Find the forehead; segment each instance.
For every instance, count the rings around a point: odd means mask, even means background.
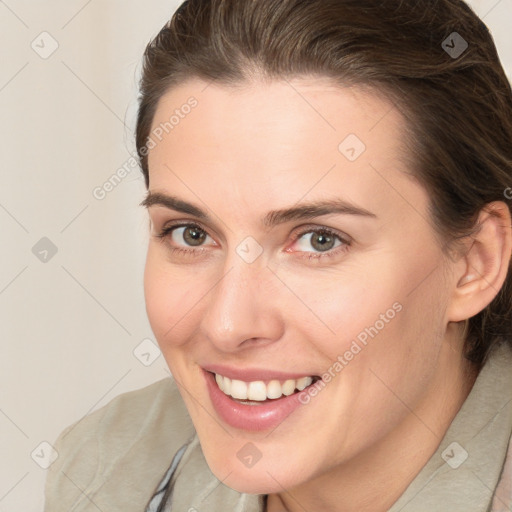
[[[382,92],[363,86],[340,87],[327,78],[306,78],[268,81],[255,81],[233,85],[226,85],[194,79],[172,89],[160,98],[152,124],[152,131],[164,128],[164,135],[172,134],[177,139],[186,134],[189,141],[192,134],[187,129],[191,124],[197,138],[207,133],[212,140],[235,135],[239,144],[243,136],[248,148],[259,142],[264,131],[269,137],[268,143],[272,139],[270,135],[279,135],[279,141],[296,140],[298,135],[311,136],[312,132],[323,138],[336,142],[348,131],[369,142],[385,133],[390,134],[387,143],[398,141],[404,122],[396,106]],[[261,137],[250,139],[246,136],[256,134]],[[202,129],[194,121],[199,117]],[[193,108],[188,107],[193,98],[195,104]],[[183,137],[180,142],[188,142]],[[192,121],[184,122],[187,117]],[[381,129],[374,130],[381,124]]]
[[[405,153],[404,145],[405,121],[393,103],[374,91],[357,87],[340,87],[325,79],[296,79],[268,82],[252,82],[234,87],[194,80],[172,89],[161,98],[152,125],[153,148],[149,151],[150,190],[173,192],[179,190],[191,200],[191,189],[196,195],[208,198],[229,187],[232,191],[228,199],[247,203],[254,197],[273,206],[289,205],[308,195],[310,200],[331,193],[368,204],[370,194],[373,204],[386,203],[404,194],[409,197],[408,201],[425,202],[425,194],[411,178],[403,157]]]

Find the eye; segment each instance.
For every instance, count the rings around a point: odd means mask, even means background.
[[[320,227],[322,228],[310,228],[302,231],[295,235],[295,241],[294,245],[298,247],[298,252],[305,252],[304,257],[308,259],[328,257],[336,256],[347,250],[350,245],[348,238],[344,235],[338,233],[328,228]],[[313,248],[314,251],[309,250]]]
[[[184,226],[173,227],[171,231],[171,240],[179,244],[184,240],[187,245],[196,247],[201,245],[205,241],[208,236],[205,231],[198,226],[194,225],[188,225]]]
[[[169,245],[172,252],[180,253],[195,254],[202,253],[204,242],[209,238],[213,240],[206,232],[206,231],[196,224],[182,224],[170,225],[165,226],[156,236],[164,241]]]
[[[300,257],[310,260],[337,256],[347,251],[350,244],[350,237],[325,227],[307,227],[293,237],[296,248],[285,252],[298,252]],[[192,223],[178,223],[173,225],[166,225],[156,236],[168,245],[172,253],[194,256],[198,256],[206,252],[205,243],[208,239],[213,240],[200,225]]]

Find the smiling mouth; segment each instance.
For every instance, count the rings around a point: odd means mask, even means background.
[[[257,381],[246,382],[226,377],[219,374],[213,373],[218,387],[224,394],[230,397],[235,401],[247,405],[256,405],[273,400],[277,400],[283,397],[297,393],[316,383],[321,378],[318,376],[308,376],[297,379],[289,379],[284,381],[272,380],[265,382],[261,380]]]

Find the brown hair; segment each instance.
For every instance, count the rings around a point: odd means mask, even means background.
[[[504,191],[512,185],[512,91],[499,60],[493,40],[486,26],[462,0],[188,0],[183,3],[171,19],[148,45],[144,53],[136,134],[136,143],[142,171],[149,188],[148,152],[147,143],[159,99],[171,88],[193,77],[229,85],[242,84],[255,75],[272,79],[312,76],[330,77],[341,85],[363,85],[385,92],[400,109],[407,120],[411,170],[430,194],[432,224],[444,241],[450,242],[472,234],[479,211],[488,203],[504,199]],[[510,270],[505,283],[490,306],[467,322],[465,356],[478,365],[483,364],[492,347],[505,340],[512,343],[512,275]]]

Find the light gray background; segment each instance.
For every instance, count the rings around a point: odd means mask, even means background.
[[[158,351],[146,317],[143,293],[143,267],[148,236],[146,213],[138,206],[146,191],[138,168],[133,168],[120,184],[99,201],[92,193],[126,163],[134,151],[133,135],[140,61],[145,46],[175,10],[179,1],[66,0],[53,1],[0,0],[0,230],[1,236],[0,271],[0,512],[42,511],[44,481],[51,450],[45,443],[52,443],[63,428],[109,402],[115,396],[168,376],[165,361]],[[509,77],[512,69],[512,38],[510,31],[512,0],[474,0],[469,2],[492,30]],[[43,252],[49,247],[35,245],[45,236],[57,247],[57,254]],[[48,56],[53,46],[59,47]]]

